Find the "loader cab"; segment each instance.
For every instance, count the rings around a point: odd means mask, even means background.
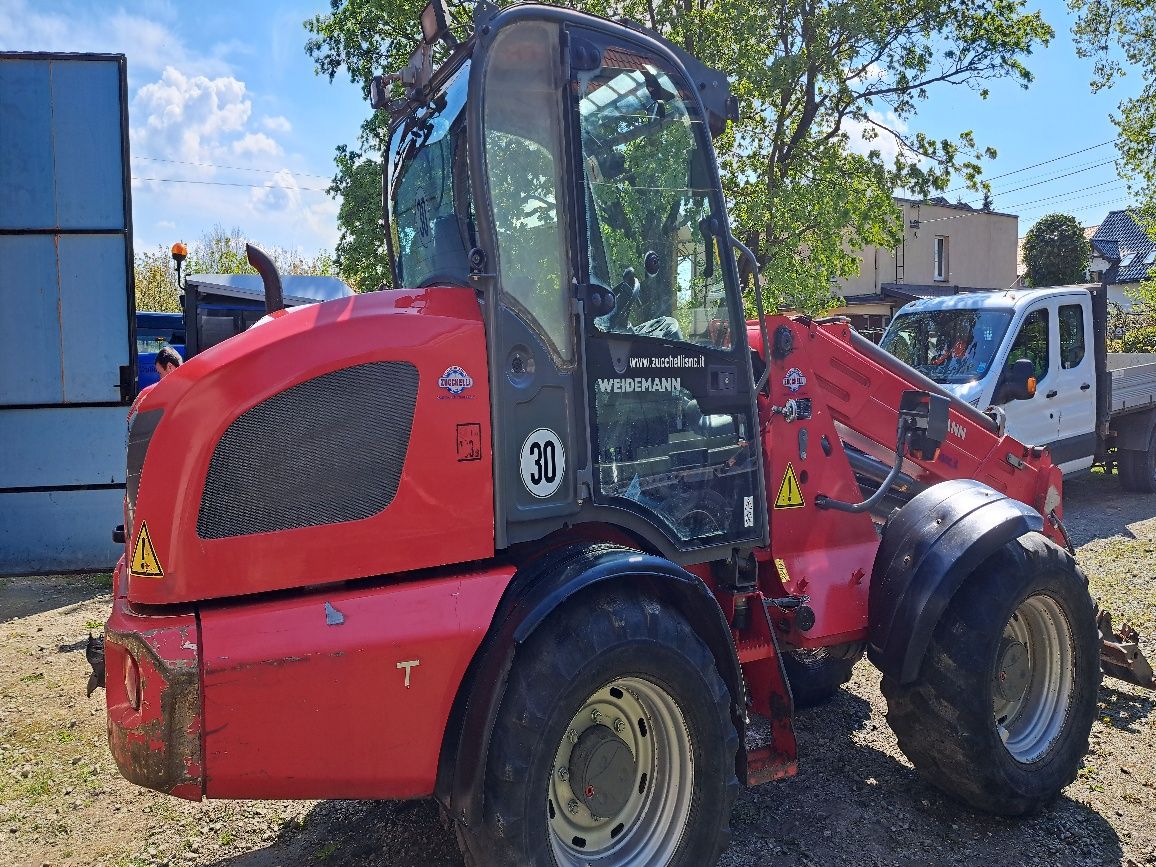
[[[767,524],[750,351],[712,143],[734,111],[724,77],[647,32],[553,7],[525,5],[501,11],[479,6],[472,38],[460,45],[393,123],[385,187],[388,238],[397,286],[467,285],[475,288],[487,326],[493,433],[496,545],[501,548],[583,522],[601,522],[625,529],[675,561],[702,562],[766,542]]]

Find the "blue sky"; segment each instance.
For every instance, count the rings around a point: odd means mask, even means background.
[[[352,142],[369,108],[352,83],[318,77],[304,49],[303,20],[330,8],[327,0],[244,0],[177,4],[168,0],[0,0],[0,50],[119,51],[128,56],[135,243],[138,250],[197,238],[218,222],[260,243],[313,253],[335,244],[337,203],[326,195],[335,145]],[[1058,33],[1051,45],[1027,60],[1037,79],[1027,92],[1008,82],[994,82],[988,100],[965,88],[939,87],[908,126],[943,138],[970,128],[980,144],[996,147],[1000,156],[985,169],[993,184],[995,208],[1021,215],[1020,234],[1041,216],[1054,211],[1072,213],[1084,224],[1096,224],[1108,210],[1127,205],[1126,192],[1112,165],[1114,129],[1108,117],[1121,97],[1138,90],[1136,75],[1108,93],[1090,93],[1091,63],[1077,59],[1070,37],[1070,17],[1062,0],[1045,0],[1037,6]],[[978,204],[979,197],[959,188],[948,195]]]

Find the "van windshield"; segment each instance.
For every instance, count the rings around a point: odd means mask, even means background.
[[[961,384],[981,380],[989,371],[1012,318],[1011,311],[963,309],[901,312],[895,317],[882,338],[881,347],[934,381],[941,384]]]

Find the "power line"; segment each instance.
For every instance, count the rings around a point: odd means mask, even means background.
[[[1110,160],[1102,163],[1096,164],[1062,174],[1054,176],[1046,180],[1039,181],[1011,189],[998,191],[998,195],[1005,195],[1027,189],[1046,184],[1068,177],[1076,175],[1097,168],[1112,164],[1115,160]]]
[[[1011,176],[1035,168],[1069,158],[1076,155],[1100,148],[1109,144],[1115,143],[1116,139],[1114,138],[1110,140],[1030,165],[999,175],[986,178],[987,182]],[[945,191],[945,194],[957,191],[967,189],[965,185]]]
[[[330,176],[294,171],[286,169],[266,169],[247,167],[221,165],[203,162],[183,161],[145,156],[132,156],[136,159],[180,165],[214,168],[228,170],[253,172],[257,173],[276,174],[286,173],[303,177],[310,177],[325,180],[331,180]]]
[[[304,191],[327,192],[329,188],[297,187],[287,187],[268,184],[250,184],[233,182],[166,178],[132,176],[132,180],[139,181],[147,181],[169,183],[178,183],[204,185],[210,185],[259,189],[278,189]]]
[[[1031,205],[1061,199],[1065,199],[1082,192],[1109,186],[1119,185],[1123,182],[1118,179],[1113,179],[1051,196],[1004,206],[1008,210],[1021,208]],[[920,225],[927,225],[971,217],[987,215],[993,212],[977,208],[947,217],[941,217],[925,220],[920,220]],[[1007,211],[996,212],[1012,216],[1021,216],[1018,214],[1007,214]],[[927,205],[931,207],[942,207],[928,201]]]
[[[1107,181],[1072,190],[1051,196],[1007,206],[1011,208],[1021,208],[1030,205],[1060,199],[1078,193],[1107,186],[1119,185],[1124,183],[1117,178]]]

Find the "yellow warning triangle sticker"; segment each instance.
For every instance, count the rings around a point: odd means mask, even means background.
[[[805,505],[800,486],[792,465],[789,461],[774,504],[774,509],[786,509],[799,508]]]
[[[147,524],[142,522],[141,530],[138,536],[131,560],[130,572],[137,577],[163,578],[164,574],[148,531]]]

